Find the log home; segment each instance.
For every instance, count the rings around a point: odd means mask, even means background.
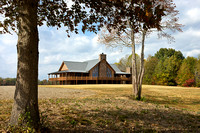
[[[82,62],[64,61],[62,63],[58,71],[57,72],[53,72],[48,74],[49,81],[52,81],[53,84],[58,84],[62,85],[71,84],[120,84],[131,83],[131,80],[130,69],[126,69],[128,70],[125,72],[120,71],[116,65],[114,64],[109,64],[106,60],[106,54],[103,54],[103,53],[99,55],[99,59],[91,60]]]

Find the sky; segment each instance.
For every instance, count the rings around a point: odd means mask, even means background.
[[[64,27],[58,30],[55,28],[43,26],[39,28],[39,39],[40,37],[39,46],[39,80],[48,79],[48,73],[58,71],[60,66],[63,61],[82,61],[96,59],[98,58],[99,54],[103,53],[107,54],[107,61],[112,64],[119,61],[123,57],[128,54],[131,54],[131,48],[118,49],[114,49],[108,48],[98,42],[98,35],[94,33],[78,34],[71,34],[71,38],[68,38]],[[161,39],[158,39],[157,34],[153,33],[146,38],[145,47],[145,59],[149,55],[153,55],[161,48],[172,48],[181,51],[185,57],[189,56],[198,57],[200,54],[200,0],[174,0],[175,3],[180,14],[178,15],[179,19],[179,23],[184,25],[183,29],[182,27],[183,32],[177,32],[172,34],[175,38],[175,42],[169,43],[165,38]],[[7,77],[14,78],[16,77],[17,69],[17,51],[16,47],[17,41],[17,35],[3,34],[5,35],[0,35],[0,77],[7,78]],[[140,54],[140,47],[139,44],[136,48],[136,53]]]

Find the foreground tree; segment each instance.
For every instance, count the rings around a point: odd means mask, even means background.
[[[124,18],[123,16],[126,9],[122,7],[123,3],[119,0],[112,1],[104,0],[98,0],[94,2],[89,0],[72,0],[73,2],[72,6],[68,7],[66,2],[63,0],[0,0],[0,13],[4,18],[4,20],[0,21],[0,25],[1,33],[11,33],[12,30],[18,34],[17,51],[18,60],[17,67],[17,75],[16,88],[14,98],[14,102],[11,115],[10,124],[13,125],[18,125],[19,118],[23,117],[22,123],[29,122],[30,126],[37,130],[38,130],[40,125],[40,121],[38,105],[38,61],[39,57],[38,46],[39,41],[38,32],[38,26],[42,26],[44,23],[48,26],[54,26],[60,28],[65,25],[67,33],[73,32],[78,33],[77,25],[82,22],[82,31],[85,32],[86,30],[95,32],[100,29],[103,24],[110,24],[109,28],[110,27],[123,22],[119,20]],[[131,12],[129,15],[132,16]],[[120,18],[116,16],[121,16]]]
[[[155,29],[159,32],[159,36],[169,37],[167,38],[171,39],[170,35],[164,32],[164,29],[170,29],[174,31],[179,30],[177,31],[181,31],[180,27],[182,26],[178,24],[177,23],[177,19],[178,20],[176,16],[178,12],[179,11],[175,10],[175,5],[172,0],[168,1],[169,0],[154,0],[156,1],[148,0],[140,0],[136,1],[124,1],[125,5],[128,6],[128,11],[132,11],[134,12],[134,16],[125,18],[126,22],[124,25],[125,29],[125,30],[121,31],[117,29],[111,29],[107,33],[104,29],[99,36],[99,41],[104,44],[110,47],[119,47],[117,46],[124,47],[122,46],[131,47],[132,49],[132,80],[133,90],[135,97],[136,98],[140,100],[141,98],[142,84],[144,72],[144,46],[146,35],[154,29]],[[140,68],[138,73],[137,71],[136,56],[135,49],[135,45],[139,43],[141,43],[141,53]],[[161,21],[164,19],[165,17],[165,21]]]

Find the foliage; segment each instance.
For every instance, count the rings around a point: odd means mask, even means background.
[[[195,83],[197,87],[200,87],[200,59],[199,57],[197,64],[196,64],[195,77]]]
[[[175,49],[169,48],[162,48],[158,51],[157,52],[155,55],[155,57],[159,59],[159,60],[163,60],[170,57],[174,55],[177,59],[183,60],[184,58],[183,53],[182,55],[181,51],[176,51]]]
[[[0,76],[0,86],[3,85],[3,86],[6,85],[15,85],[16,83],[16,78],[1,78]]]
[[[176,80],[179,85],[183,85],[185,84],[187,80],[192,79],[196,78],[195,77],[195,69],[197,61],[197,59],[193,57],[186,57],[188,58],[184,59],[183,63],[182,63],[180,68],[178,72],[177,78]]]
[[[45,78],[44,80],[40,80],[42,81],[38,80],[38,85],[46,85],[50,84],[49,81],[48,82]]]
[[[195,72],[196,67],[197,63],[197,58],[193,57],[190,57],[188,56],[185,61],[187,64],[192,74],[196,73]]]
[[[69,33],[72,32],[78,33],[78,24],[82,22],[82,32],[85,32],[86,30],[91,31],[97,32],[97,30],[99,30],[105,23],[110,24],[122,23],[122,21],[117,21],[123,18],[125,10],[122,8],[123,2],[116,0],[117,1],[98,0],[94,2],[89,0],[73,0],[71,6],[69,6],[68,2],[63,0],[53,0],[55,1],[47,0],[36,0],[38,1],[33,1],[38,3],[38,9],[37,13],[38,17],[37,19],[39,27],[40,26],[45,25],[60,28],[64,25],[66,27],[66,31],[69,37]],[[17,32],[17,23],[19,15],[20,8],[17,7],[19,7],[21,3],[17,0],[18,1],[8,0],[1,0],[0,3],[0,14],[1,14],[6,18],[2,21],[0,21],[0,27],[2,27],[2,29],[1,33],[10,33],[10,30]],[[114,6],[116,10],[112,10]]]
[[[183,85],[185,87],[194,87],[195,85],[195,80],[193,79],[188,79],[188,81],[187,79]]]
[[[125,72],[127,67],[131,67],[132,62],[131,59],[131,55],[125,55],[127,56],[120,58],[122,59],[118,60],[120,61],[115,63],[120,70],[124,72]]]
[[[155,84],[155,77],[154,72],[155,74],[155,68],[157,65],[159,60],[157,60],[159,59],[153,56],[149,56],[146,61],[145,64],[145,70],[143,83],[146,84]]]
[[[115,63],[121,71],[125,72],[127,67],[131,67],[130,68],[132,67],[132,53],[131,55],[127,55],[124,57],[123,57],[119,60],[120,61]],[[137,53],[136,56],[137,69],[139,72],[140,62],[140,57]]]
[[[0,87],[1,85],[4,86],[14,86],[16,83],[16,78],[1,78],[0,76]],[[45,79],[43,80],[38,80],[38,85],[45,85],[52,84],[50,82]]]
[[[145,65],[146,71],[144,76],[145,78],[145,82],[143,82],[149,84],[168,85],[177,85],[176,81],[177,73],[181,65],[182,61],[184,58],[183,54],[179,51],[177,51],[174,49],[161,48],[155,55],[156,56],[149,57],[149,59],[147,59],[147,61]]]
[[[168,48],[162,48],[153,56],[149,56],[146,61],[145,64],[144,84],[150,84],[167,85],[171,86],[172,85],[191,86],[195,86],[199,87],[200,85],[200,59],[198,59],[194,57],[189,57],[185,58],[181,52],[171,48],[167,49]]]
[[[182,61],[183,60],[179,60],[174,54],[174,56],[170,56],[172,57],[166,59],[164,63],[165,67],[164,73],[169,74],[168,81],[167,85],[177,85],[175,81],[176,77],[177,77],[177,73],[180,67],[180,65]]]

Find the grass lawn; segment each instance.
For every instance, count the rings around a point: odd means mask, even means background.
[[[200,88],[172,87],[166,86],[144,85],[142,91],[143,101],[137,101],[133,99],[131,85],[118,85],[61,85],[41,86],[44,87],[57,87],[69,89],[80,89],[93,91],[95,94],[88,96],[83,96],[72,98],[56,98],[39,100],[39,106],[41,114],[41,119],[47,127],[49,127],[52,132],[103,132],[161,132],[165,131],[170,132],[200,132]],[[1,131],[5,131],[4,128],[9,119],[12,105],[12,100],[0,100],[0,124]]]

